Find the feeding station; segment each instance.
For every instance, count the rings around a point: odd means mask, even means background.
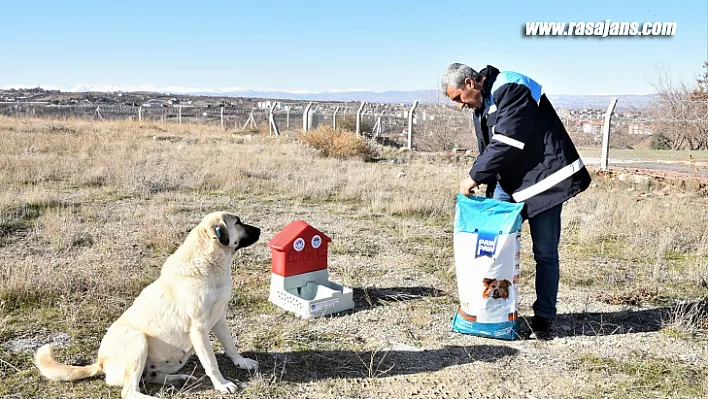
[[[289,224],[271,240],[268,244],[272,252],[272,268],[269,301],[282,308],[304,318],[310,318],[352,309],[354,305],[352,289],[337,284],[329,281],[328,270],[328,245],[332,240],[324,234],[300,219]]]

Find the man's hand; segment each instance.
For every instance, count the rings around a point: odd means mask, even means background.
[[[460,182],[460,193],[466,196],[470,195],[472,189],[478,186],[478,183],[474,181],[471,177],[469,177]]]

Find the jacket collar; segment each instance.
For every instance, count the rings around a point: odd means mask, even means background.
[[[480,71],[481,75],[486,77],[483,87],[482,94],[484,99],[487,100],[491,97],[491,90],[494,83],[500,71],[496,68],[488,64],[485,68]]]
[[[492,88],[495,81],[497,77],[500,72],[495,66],[488,65],[480,71],[480,75],[485,76],[486,78],[483,84],[482,93],[482,97],[484,106],[478,111],[480,115],[484,113],[489,106],[491,105],[490,100],[492,92]]]

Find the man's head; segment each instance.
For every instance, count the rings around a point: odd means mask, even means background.
[[[482,89],[485,78],[470,67],[466,65],[458,63],[452,63],[446,70],[441,82],[442,91],[445,95],[458,104],[460,108],[467,108],[478,109],[483,106]]]

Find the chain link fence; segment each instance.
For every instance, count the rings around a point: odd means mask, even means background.
[[[397,146],[407,146],[420,151],[478,150],[471,111],[458,109],[451,105],[419,104],[410,118],[412,104],[400,103],[394,104],[349,102],[259,101],[252,107],[221,104],[197,106],[189,105],[128,106],[124,105],[56,105],[32,102],[0,103],[0,115],[52,119],[113,120],[147,121],[166,124],[193,124],[214,126],[230,131],[241,131],[269,127],[271,115],[280,132],[310,130],[324,125],[357,132],[357,113],[361,107],[358,133]],[[611,146],[618,148],[632,148],[640,143],[646,143],[657,135],[667,141],[667,146],[700,149],[708,147],[708,101],[673,100],[661,98],[648,106],[638,109],[619,106],[612,113],[610,129],[612,133]],[[599,147],[602,143],[603,127],[608,104],[601,102],[590,102],[570,107],[556,107],[557,113],[576,145],[584,147]],[[409,122],[413,130],[409,137]]]

